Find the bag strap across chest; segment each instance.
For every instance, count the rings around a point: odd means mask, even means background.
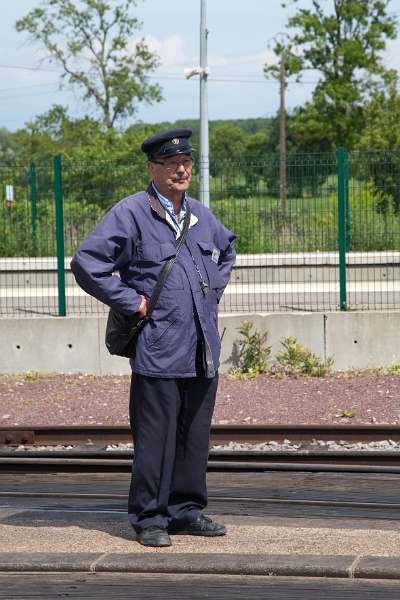
[[[146,317],[149,318],[151,315],[155,306],[161,291],[169,275],[181,249],[185,241],[190,222],[191,214],[189,203],[187,203],[186,211],[183,223],[182,231],[177,241],[176,254],[167,261],[162,270],[156,285],[153,291],[148,305]]]

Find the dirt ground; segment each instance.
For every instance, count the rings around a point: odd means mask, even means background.
[[[279,379],[264,375],[252,380],[245,381],[232,379],[227,375],[221,375],[214,416],[214,423],[225,424],[277,423],[288,424],[375,423],[400,424],[400,375],[365,372],[337,375],[321,378],[300,378],[286,377]],[[0,426],[95,424],[99,425],[128,424],[128,399],[130,380],[128,376],[58,375],[44,375],[29,373],[16,376],[0,376]]]

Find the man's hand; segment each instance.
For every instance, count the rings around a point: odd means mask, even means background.
[[[141,302],[141,303],[138,310],[136,311],[139,316],[141,317],[145,317],[147,313],[148,300],[145,296],[141,295],[140,294]]]

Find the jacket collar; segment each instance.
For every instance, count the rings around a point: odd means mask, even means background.
[[[151,209],[157,213],[162,219],[166,220],[166,212],[164,208],[159,200],[155,191],[151,183],[148,186],[146,191]]]
[[[160,217],[166,220],[166,211],[161,203],[153,186],[151,182],[150,182],[146,190],[150,206]],[[188,203],[189,197],[186,193],[185,198]],[[191,208],[192,210],[192,205]]]

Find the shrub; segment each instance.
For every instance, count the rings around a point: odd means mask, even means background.
[[[299,344],[294,337],[289,336],[282,339],[281,343],[284,349],[277,353],[274,364],[272,368],[272,372],[279,375],[309,376],[314,377],[320,377],[330,374],[333,363],[333,359],[329,357],[326,362],[322,362],[318,356],[305,347]]]
[[[271,351],[270,347],[265,346],[267,334],[256,331],[252,333],[253,324],[249,321],[244,321],[238,329],[243,339],[238,342],[238,367],[231,369],[230,373],[234,378],[241,379],[251,379],[257,377],[259,374],[268,372],[267,361]]]
[[[42,198],[37,204],[37,212],[36,227],[33,228],[31,209],[29,202],[24,198],[15,202],[13,208],[9,209],[0,207],[0,257],[31,256],[55,256],[56,252],[55,209],[52,199]],[[80,242],[91,230],[100,219],[104,211],[101,207],[94,203],[88,203],[76,201],[71,202],[67,201],[64,205],[64,228],[65,250],[66,255],[73,254]]]

